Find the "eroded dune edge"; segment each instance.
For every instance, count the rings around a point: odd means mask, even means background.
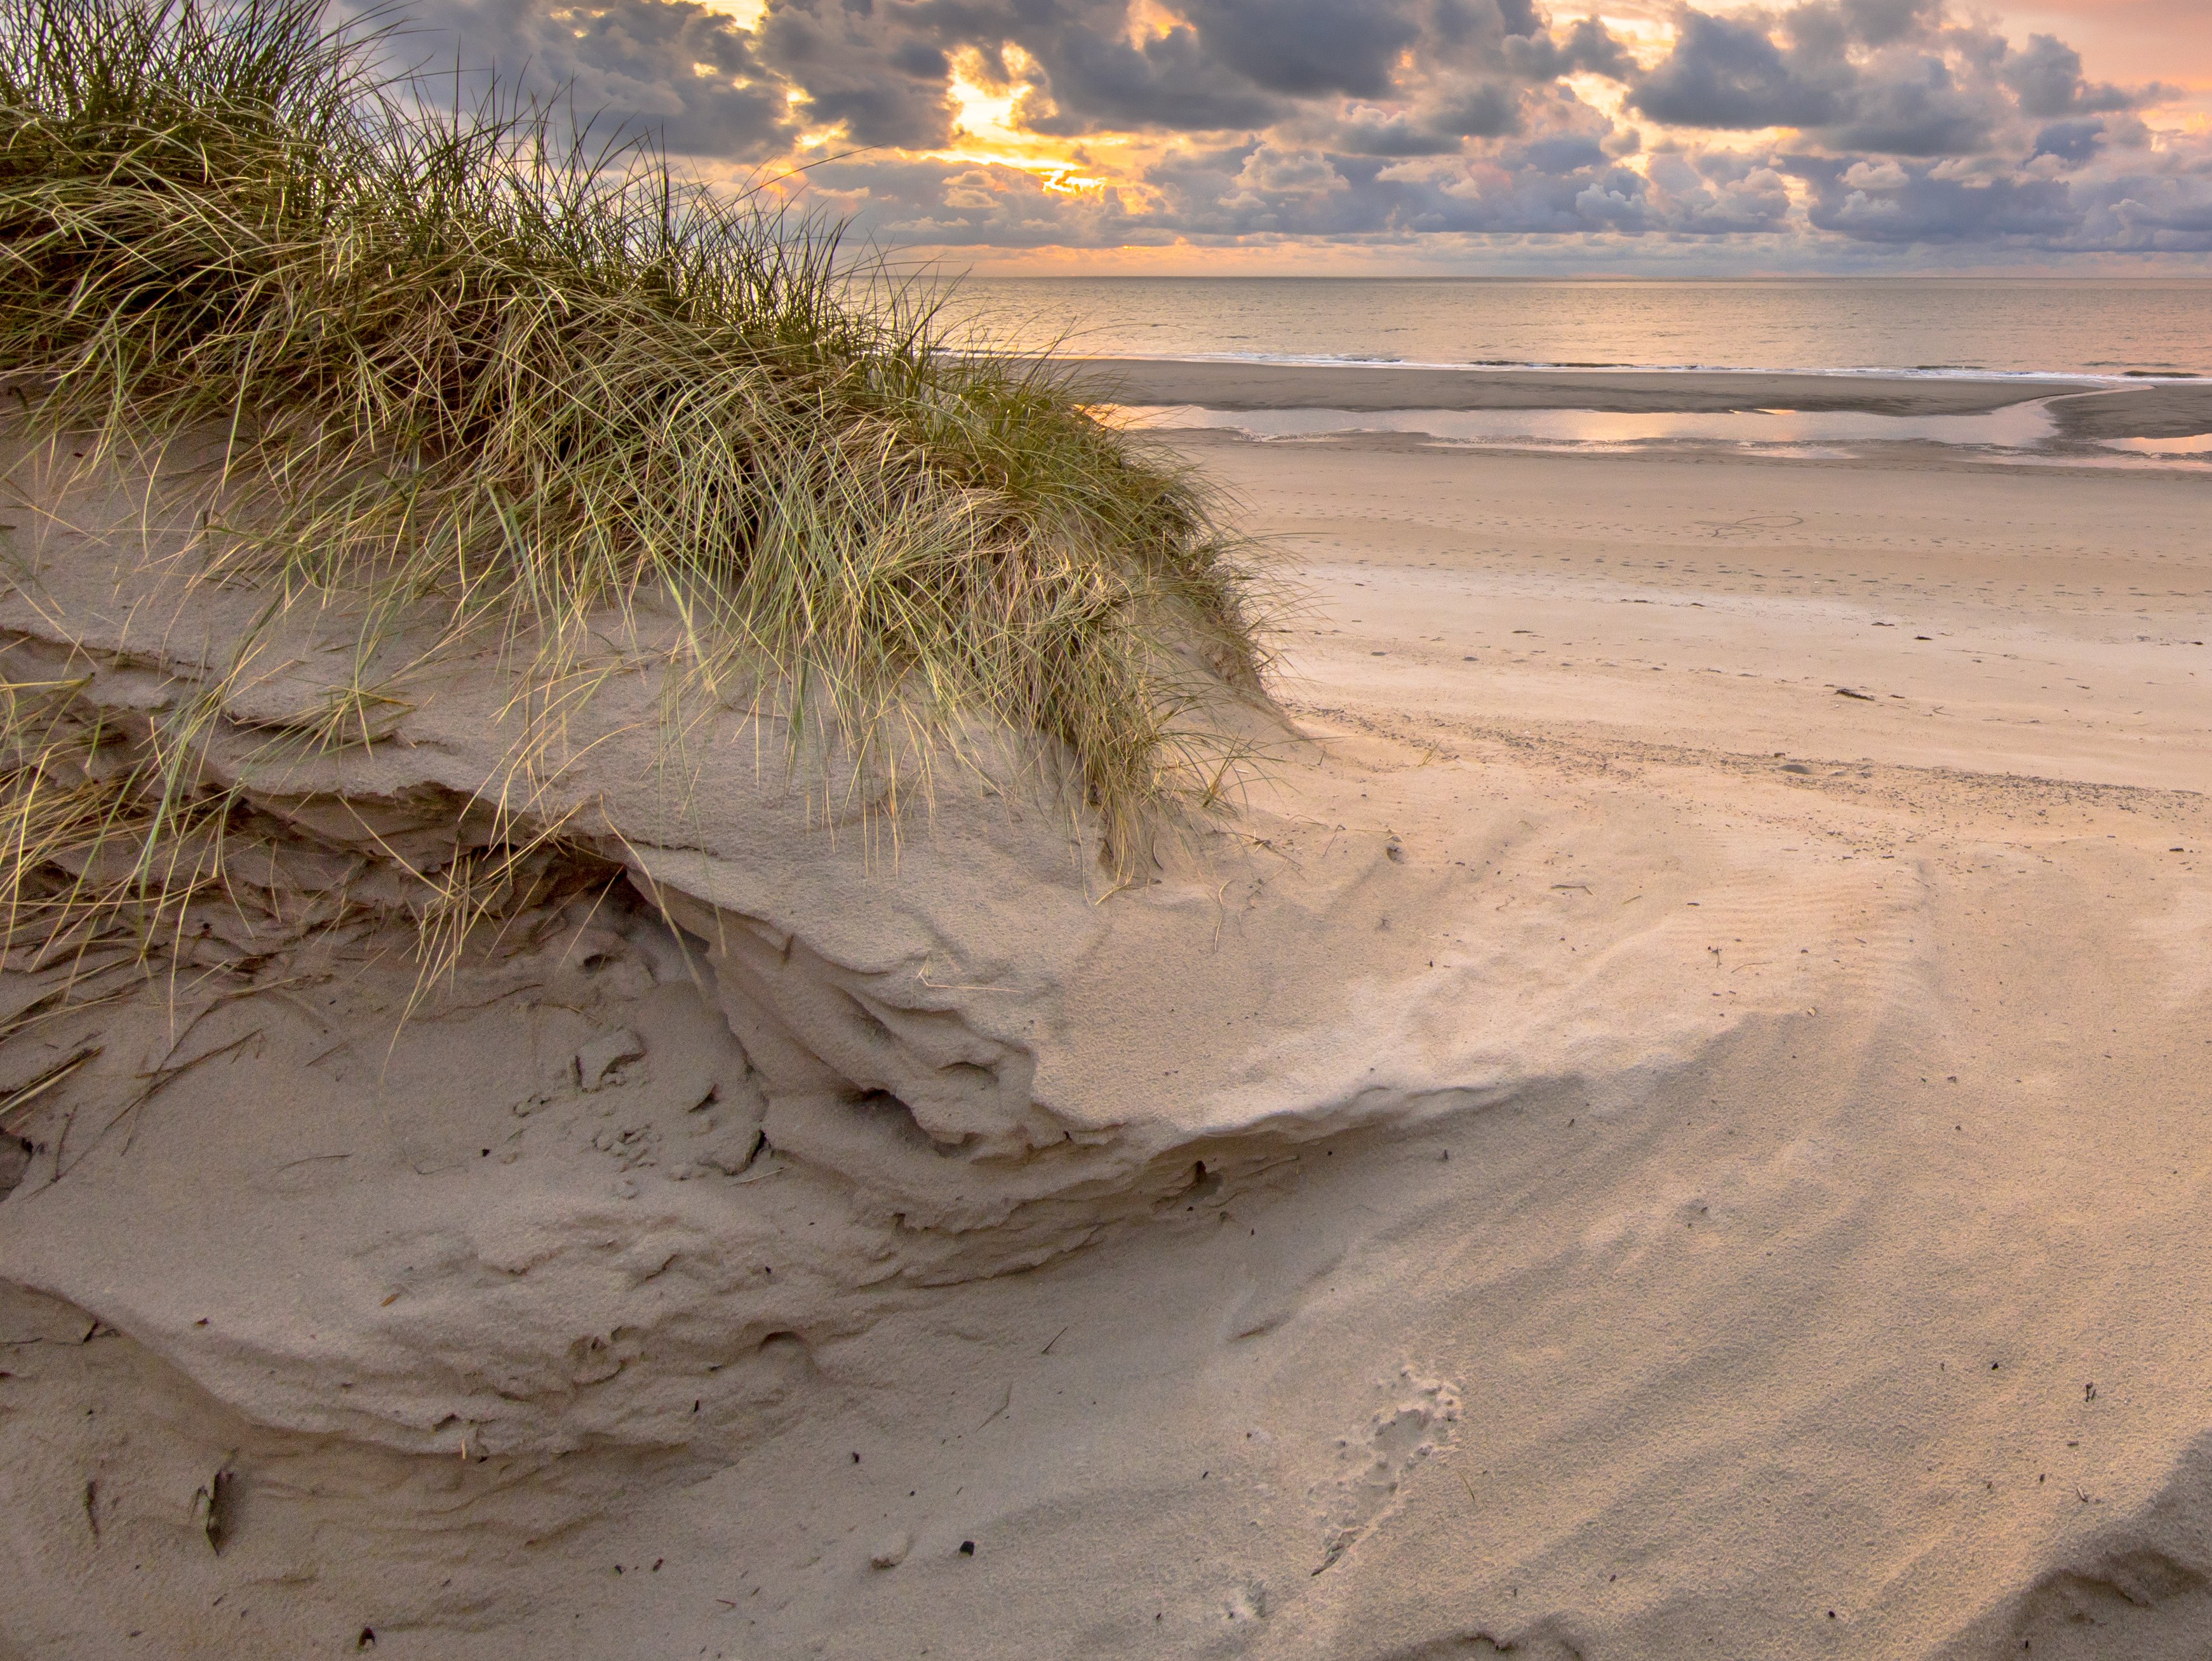
[[[25,934],[9,964],[9,1180],[4,1250],[19,1343],[42,1350],[69,1332],[89,1360],[22,1374],[32,1420],[86,1391],[97,1405],[21,1471],[32,1646],[99,1645],[112,1619],[141,1620],[179,1643],[224,1641],[223,1593],[280,1572],[255,1641],[319,1646],[369,1633],[539,1630],[551,1616],[524,1564],[636,1506],[764,1451],[830,1403],[915,1387],[933,1367],[872,1367],[834,1384],[827,1357],[900,1320],[944,1318],[969,1289],[1139,1234],[1222,1229],[1236,1208],[1364,1133],[1401,1134],[1576,1081],[1607,1093],[1676,1069],[1715,1041],[1700,1003],[1626,1036],[1592,1017],[1596,986],[1663,978],[1680,945],[1636,917],[1488,1016],[1439,1005],[1402,942],[1466,905],[1483,871],[1458,858],[1422,870],[1388,827],[1322,816],[1365,796],[1349,774],[1172,845],[1135,883],[1019,762],[940,768],[927,804],[893,821],[863,779],[798,776],[773,719],[744,708],[670,717],[663,659],[636,651],[581,665],[589,696],[524,692],[493,652],[365,676],[356,619],[342,603],[277,617],[253,584],[198,585],[180,555],[151,556],[106,485],[25,505],[5,646],[8,684],[43,743],[81,757],[88,787],[198,709],[197,793],[223,809],[143,844],[158,873],[222,871],[159,918]],[[1380,1432],[1401,1468],[1431,1453],[1459,1411],[1453,1385],[1406,1372],[1407,1429]],[[1330,1565],[1370,1528],[1395,1485],[1353,1470],[1319,1518]],[[1468,940],[1455,981],[1504,967],[1542,920]],[[392,1552],[471,1572],[400,1591],[382,1558]],[[471,899],[443,973],[422,961],[457,892]],[[1245,1337],[1267,1333],[1298,1306],[1285,1288],[1246,1312]],[[138,845],[62,856],[90,885]],[[1282,765],[1311,774],[1310,748],[1269,716]],[[361,743],[331,741],[331,712],[361,723]],[[29,476],[70,476],[33,454]]]

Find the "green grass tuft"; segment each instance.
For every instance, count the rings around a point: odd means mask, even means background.
[[[1046,741],[1125,860],[1165,809],[1209,792],[1221,758],[1191,712],[1224,691],[1256,693],[1262,664],[1243,570],[1191,480],[1087,414],[1052,374],[945,349],[927,296],[876,280],[841,255],[835,230],[685,182],[649,147],[586,147],[526,109],[424,113],[409,86],[379,78],[376,36],[330,32],[320,0],[0,0],[0,373],[27,394],[34,431],[90,434],[98,455],[128,458],[217,433],[223,461],[201,480],[205,570],[264,583],[288,601],[356,594],[388,631],[433,618],[441,643],[475,650],[494,639],[534,687],[575,670],[612,614],[666,641],[683,687],[769,703],[878,772],[914,765],[975,720]]]

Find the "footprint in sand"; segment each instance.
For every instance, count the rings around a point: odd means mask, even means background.
[[[1309,1490],[1323,1533],[1323,1557],[1312,1573],[1325,1572],[1399,1507],[1406,1482],[1415,1467],[1449,1444],[1461,1414],[1461,1400],[1454,1385],[1419,1376],[1409,1366],[1388,1385],[1389,1398],[1363,1431],[1337,1440],[1335,1469]]]

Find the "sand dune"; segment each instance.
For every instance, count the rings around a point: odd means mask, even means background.
[[[1294,722],[1242,814],[1134,888],[1109,894],[1090,846],[1018,794],[954,781],[891,859],[849,825],[834,840],[727,725],[672,791],[641,676],[575,728],[540,803],[629,882],[611,900],[520,908],[506,944],[415,1012],[395,928],[312,944],[296,926],[341,881],[309,845],[364,882],[428,793],[478,789],[506,755],[489,685],[461,677],[404,717],[371,761],[232,761],[289,861],[268,909],[198,950],[225,979],[183,1000],[145,988],[99,1014],[100,1088],[23,1119],[39,1150],[0,1212],[8,1599],[0,1654],[107,1657],[156,1632],[167,1655],[396,1655],[1079,1656],[2200,1655],[2212,1638],[2204,1331],[2212,1294],[2202,1076],[2212,1042],[2208,482],[1936,464],[1487,456],[1395,442],[1261,445],[1191,439],[1301,586],[1277,689]],[[153,631],[65,536],[41,569],[91,650],[73,664],[118,709],[236,620],[234,596]],[[262,732],[316,688],[306,638],[237,724]],[[18,671],[53,668],[51,613],[7,615]]]

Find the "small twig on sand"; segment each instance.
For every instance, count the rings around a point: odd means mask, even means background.
[[[1479,1509],[1480,1502],[1470,1483],[1463,1473],[1454,1464],[1452,1468],[1453,1473],[1467,1493],[1471,1503]]]
[[[102,1052],[100,1046],[92,1046],[82,1049],[14,1092],[3,1101],[0,1101],[0,1121],[24,1107]]]

